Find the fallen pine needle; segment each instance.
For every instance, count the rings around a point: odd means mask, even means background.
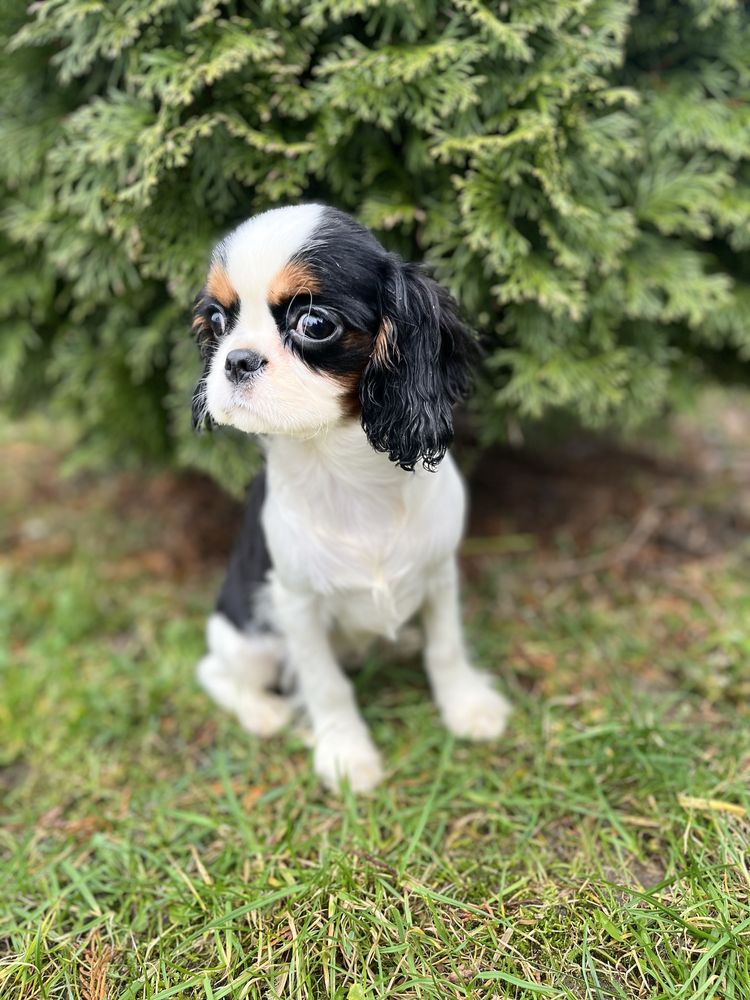
[[[79,973],[79,978],[82,997],[86,1000],[107,1000],[107,973],[114,956],[114,950],[107,944],[103,944],[98,932],[94,932],[91,936],[83,955]]]
[[[732,803],[720,800],[688,796],[683,794],[678,794],[678,802],[685,810],[689,809],[716,812],[726,812],[736,816],[745,817],[748,811],[742,806]]]
[[[622,821],[631,825],[644,828],[659,829],[662,825],[661,821],[656,819],[634,815],[630,815],[626,814],[621,816]]]

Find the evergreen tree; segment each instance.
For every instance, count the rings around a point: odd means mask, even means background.
[[[659,412],[676,387],[714,373],[741,378],[750,346],[750,19],[740,0],[545,0],[416,0],[408,4],[394,0],[43,0],[6,0],[0,18],[6,52],[0,71],[1,124],[0,390],[19,406],[47,399],[77,416],[89,455],[163,457],[206,468],[234,487],[247,480],[249,463],[226,461],[236,447],[252,461],[247,443],[222,432],[207,442],[190,433],[189,400],[199,363],[188,333],[188,313],[214,239],[244,218],[276,203],[322,199],[355,214],[392,248],[427,263],[487,339],[487,359],[475,405],[485,439],[503,436],[509,416],[524,421],[565,410],[594,426],[613,420],[620,426]]]

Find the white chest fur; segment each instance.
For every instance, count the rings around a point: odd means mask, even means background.
[[[308,440],[270,438],[266,441],[268,468],[268,493],[262,517],[275,578],[287,590],[315,595],[331,623],[347,633],[365,632],[393,637],[400,625],[414,614],[422,604],[430,571],[456,549],[463,528],[464,496],[462,482],[449,455],[434,474],[418,469],[412,474],[395,467],[386,456],[373,451],[360,427],[354,423]]]

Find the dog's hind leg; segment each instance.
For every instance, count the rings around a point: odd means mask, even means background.
[[[274,734],[290,720],[292,710],[287,698],[271,690],[278,682],[283,650],[281,639],[271,633],[243,633],[220,613],[214,613],[208,620],[206,629],[208,652],[198,664],[197,677],[202,687],[221,707],[235,714],[243,727],[253,733],[263,736]]]
[[[265,473],[260,473],[250,486],[242,527],[232,552],[227,574],[219,595],[216,610],[207,620],[206,633],[208,652],[197,666],[197,678],[202,687],[219,705],[235,714],[245,729],[259,735],[269,735],[279,730],[291,717],[289,700],[272,689],[279,687],[284,656],[283,640],[271,627],[264,613],[263,602],[270,562],[260,518],[265,492]]]

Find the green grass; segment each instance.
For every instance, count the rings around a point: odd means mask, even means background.
[[[320,790],[299,732],[262,742],[245,734],[198,691],[192,675],[219,572],[200,563],[175,570],[167,555],[180,545],[166,511],[119,479],[58,481],[58,449],[46,446],[47,425],[6,431],[0,459],[18,474],[3,495],[2,698],[0,705],[0,997],[16,1000],[43,998],[385,998],[714,998],[745,1000],[750,996],[750,681],[750,601],[744,545],[708,558],[613,567],[602,573],[556,573],[576,552],[563,530],[545,547],[530,535],[507,540],[498,555],[467,560],[466,619],[477,662],[497,673],[516,708],[508,734],[494,747],[456,743],[440,728],[419,664],[371,658],[356,681],[361,704],[388,766],[388,781],[369,799],[335,798]],[[596,551],[617,551],[632,526],[610,518],[592,540]],[[719,511],[728,498],[712,480],[679,500]]]

